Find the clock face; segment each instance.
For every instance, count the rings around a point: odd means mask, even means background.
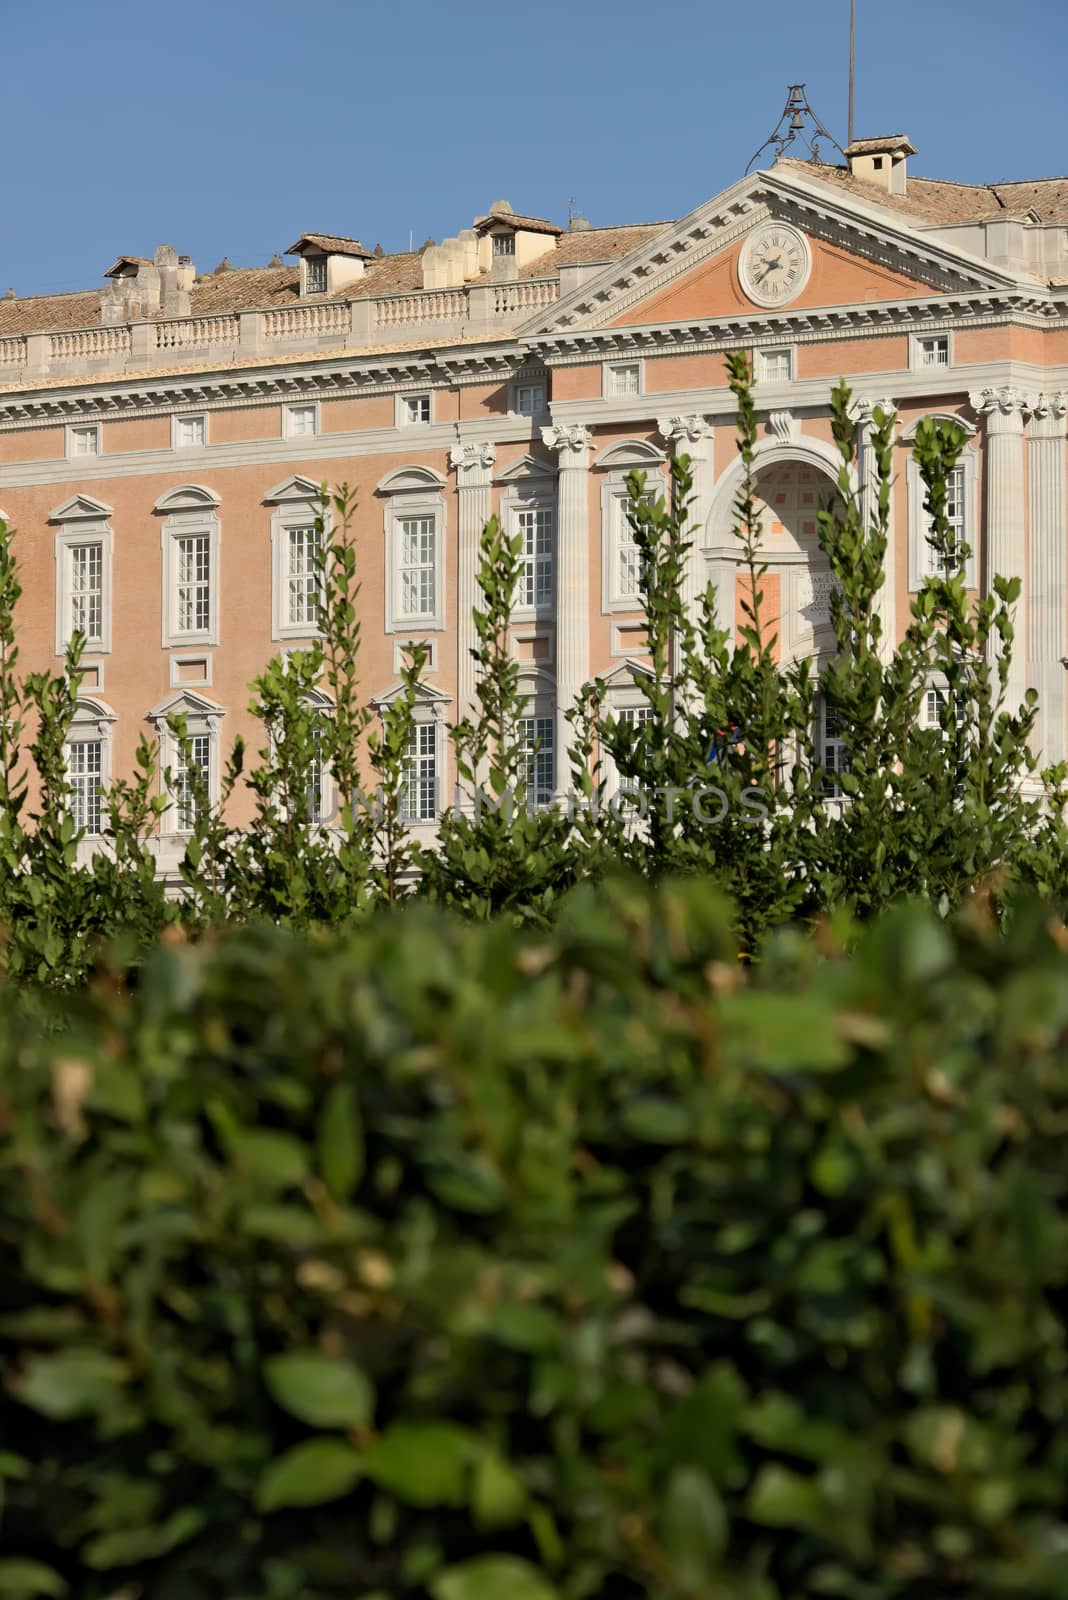
[[[785,304],[799,292],[807,280],[811,264],[809,250],[804,237],[793,229],[781,224],[765,224],[749,236],[739,256],[739,278],[744,291],[751,300],[766,307]]]

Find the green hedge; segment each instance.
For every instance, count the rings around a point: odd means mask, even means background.
[[[0,1050],[1,1594],[132,1600],[535,1600],[596,1595],[615,1600],[1068,1596],[1068,975],[1064,926],[1022,909],[1009,936],[905,908],[874,925],[845,957],[833,929],[775,938],[755,975],[735,960],[725,909],[691,881],[654,894],[626,884],[573,894],[551,939],[456,923],[421,907],[377,919],[344,941],[261,929],[158,949],[132,981],[103,970],[85,997],[55,1000],[49,1029],[9,996]]]

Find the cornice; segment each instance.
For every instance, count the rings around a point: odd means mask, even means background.
[[[76,417],[90,416],[97,420],[168,414],[186,405],[208,406],[213,410],[236,409],[297,399],[343,398],[356,394],[398,393],[414,386],[472,385],[493,378],[513,378],[530,359],[530,353],[512,341],[480,347],[364,356],[358,359],[339,357],[301,367],[236,367],[187,373],[156,373],[149,379],[126,374],[58,387],[0,391],[0,429],[33,425],[57,425]]]

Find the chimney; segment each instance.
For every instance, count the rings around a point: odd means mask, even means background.
[[[897,134],[857,140],[848,145],[845,152],[851,176],[879,188],[892,195],[905,195],[907,191],[907,157],[917,153],[905,134]]]

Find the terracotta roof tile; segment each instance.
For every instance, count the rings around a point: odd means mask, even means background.
[[[46,296],[34,296],[12,300],[0,299],[0,337],[11,337],[33,332],[55,332],[83,328],[99,324],[100,298],[99,289]]]
[[[316,246],[327,253],[357,256],[370,258],[373,253],[365,248],[359,240],[351,237],[306,232],[299,237],[295,244],[287,249],[286,254],[297,254],[304,245],[309,243]]]
[[[1032,209],[1043,222],[1068,222],[1068,178],[1025,180],[995,184],[968,184],[909,175],[906,196],[888,194],[881,186],[853,177],[846,168],[782,157],[779,164],[798,169],[807,177],[845,190],[869,202],[933,223],[947,224],[977,221],[1010,210],[1020,212]]]
[[[917,152],[905,134],[894,134],[855,140],[846,147],[845,155],[874,154],[884,152],[895,152],[903,149],[913,156]]]
[[[484,232],[493,225],[506,224],[522,230],[552,234],[560,234],[563,230],[553,223],[545,219],[522,215],[509,211],[492,211],[485,216],[476,218],[474,226],[476,232]]]

